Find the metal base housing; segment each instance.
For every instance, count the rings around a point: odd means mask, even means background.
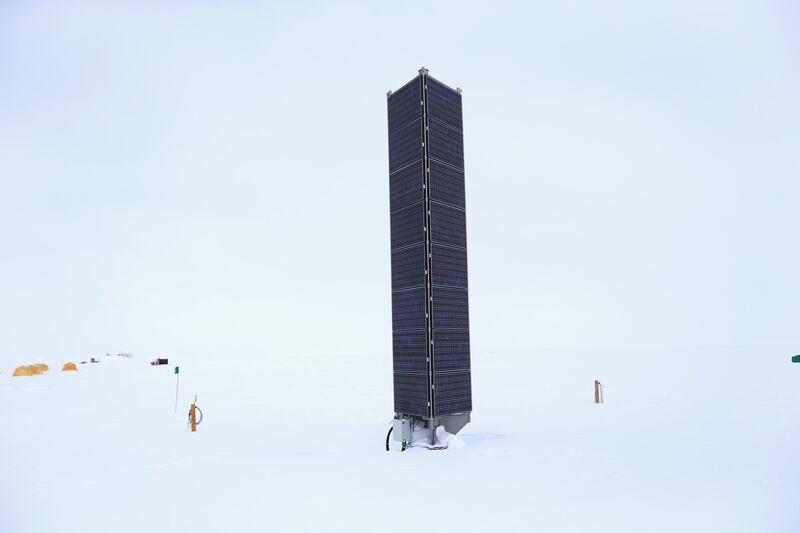
[[[471,421],[471,412],[466,412],[450,415],[444,415],[432,418],[428,418],[411,415],[396,415],[393,424],[394,429],[393,434],[393,440],[410,444],[411,442],[411,435],[415,429],[427,428],[430,432],[430,441],[432,445],[436,445],[436,430],[440,425],[450,434],[455,435],[465,426]]]

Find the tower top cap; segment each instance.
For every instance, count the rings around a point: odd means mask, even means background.
[[[419,74],[422,75],[427,75],[428,73],[428,69],[424,67],[421,67],[419,70]]]

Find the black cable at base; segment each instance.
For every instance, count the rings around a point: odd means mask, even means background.
[[[390,451],[389,441],[391,433],[392,433],[393,429],[393,427],[391,427],[388,432],[386,438],[386,450],[387,452]]]

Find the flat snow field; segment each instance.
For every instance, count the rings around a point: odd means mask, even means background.
[[[169,367],[150,367],[146,358],[102,358],[99,364],[79,366],[78,373],[59,372],[65,359],[18,361],[50,363],[51,371],[44,376],[11,378],[15,360],[0,369],[0,533],[129,532],[381,531],[695,532],[800,532],[797,497],[800,492],[800,365],[790,364],[791,346],[606,351],[533,350],[528,353],[473,353],[474,420],[458,436],[465,446],[441,451],[383,449],[392,411],[390,354],[332,354],[277,356],[170,357]],[[205,418],[197,433],[187,432],[187,407],[196,393]],[[593,379],[605,384],[606,403],[593,405]],[[174,414],[175,363],[181,366],[179,408]]]

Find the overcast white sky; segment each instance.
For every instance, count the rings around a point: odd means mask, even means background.
[[[400,88],[424,64],[441,81],[464,90],[471,325],[474,351],[563,346],[800,343],[800,253],[798,243],[800,184],[800,12],[792,1],[725,2],[713,2],[461,2],[285,3],[225,2],[1,2],[0,17],[0,359],[92,354],[126,350],[141,354],[192,354],[324,352],[391,352],[386,90]]]

